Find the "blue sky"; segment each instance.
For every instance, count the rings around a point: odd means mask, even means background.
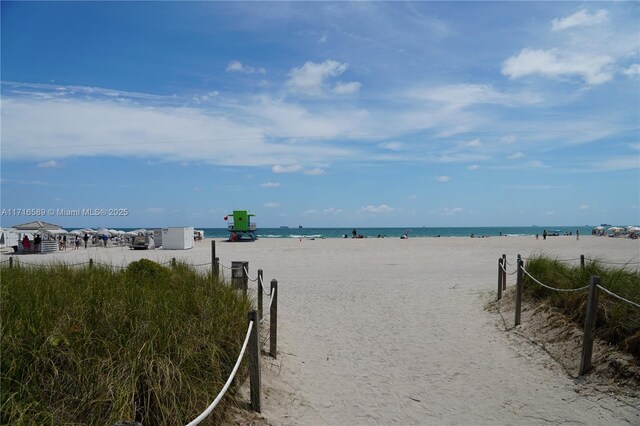
[[[150,227],[169,226],[224,227],[223,216],[235,209],[250,209],[259,226],[455,226],[640,224],[640,2],[357,2],[353,3],[223,2],[2,2],[1,202],[3,227],[39,218],[66,226]],[[87,208],[128,208],[127,217],[16,216],[9,209],[81,209]]]

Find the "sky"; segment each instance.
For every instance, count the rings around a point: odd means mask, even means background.
[[[1,160],[0,225],[7,226],[38,219],[70,227],[149,227],[172,226],[225,227],[223,217],[234,210],[250,210],[258,226],[351,227],[589,225],[640,225],[640,2],[1,2]],[[71,210],[82,210],[81,216],[67,216]]]

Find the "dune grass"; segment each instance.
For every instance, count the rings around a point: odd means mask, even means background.
[[[534,257],[525,262],[525,267],[530,274],[543,283],[553,287],[566,289],[582,287],[589,284],[591,275],[600,276],[602,286],[612,292],[636,303],[640,302],[640,274],[637,269],[633,271],[625,268],[608,268],[596,260],[585,264],[584,268],[571,266],[553,259],[542,257]],[[640,361],[640,309],[618,300],[600,291],[597,315],[596,330],[597,336],[631,354]],[[587,290],[578,292],[558,292],[547,289],[537,284],[524,274],[525,294],[537,299],[544,299],[557,308],[581,326],[584,324],[588,294]]]
[[[168,269],[148,260],[140,260],[121,270],[104,267],[73,268],[62,265],[22,268],[0,268],[1,333],[0,422],[13,425],[74,424],[111,425],[120,421],[138,421],[145,425],[186,424],[202,412],[220,391],[235,363],[247,329],[247,312],[252,309],[249,299],[226,285],[183,264]],[[223,420],[226,398],[206,420],[206,424],[216,424]]]

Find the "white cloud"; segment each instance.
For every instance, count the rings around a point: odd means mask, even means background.
[[[505,135],[507,136],[503,136],[501,139],[502,142],[507,144],[511,144],[516,142],[517,138],[515,135]]]
[[[358,93],[361,87],[361,82],[347,82],[349,83],[337,82],[333,89],[334,93],[342,95]]]
[[[640,159],[636,156],[626,156],[622,157],[616,157],[601,159],[594,164],[590,166],[591,170],[607,171],[630,170],[636,169],[640,169]]]
[[[547,77],[556,78],[570,76],[580,76],[587,84],[596,85],[609,81],[613,77],[610,68],[615,59],[607,55],[586,53],[564,53],[555,49],[547,50],[535,50],[526,48],[521,50],[519,54],[511,57],[504,61],[502,68],[502,74],[514,79],[532,75],[541,75]]]
[[[54,160],[49,160],[51,161],[42,162],[37,165],[37,168],[57,168],[61,167],[61,164],[58,162]]]
[[[436,181],[439,182],[448,182],[452,179],[451,178],[450,176],[442,175],[440,176],[436,176]]]
[[[511,106],[523,104],[534,104],[542,101],[540,95],[529,93],[515,93],[501,92],[495,89],[491,85],[479,84],[459,84],[457,85],[448,85],[420,90],[413,90],[406,94],[407,97],[435,102],[439,104],[444,104],[448,110],[458,110],[472,105],[481,104],[493,104]]]
[[[389,213],[395,210],[391,207],[385,204],[382,204],[378,206],[369,205],[360,209],[359,212],[362,213],[380,214]]]
[[[323,209],[322,213],[323,215],[332,216],[341,214],[343,210],[336,208],[325,208],[327,209]]]
[[[507,155],[507,159],[520,159],[525,157],[525,154],[521,152],[517,152],[515,153],[508,156]]]
[[[226,72],[237,72],[247,74],[253,74],[257,73],[262,74],[266,74],[266,70],[263,68],[256,68],[244,65],[240,61],[234,60],[227,65]]]
[[[471,171],[477,170],[481,167],[478,165],[470,165],[466,168],[469,170],[473,170]]]
[[[530,160],[526,165],[531,168],[550,168],[550,166],[546,164],[539,160]]]
[[[434,213],[438,215],[449,216],[451,216],[456,215],[461,213],[465,210],[459,207],[455,207],[453,208],[443,208],[436,211]]]
[[[551,216],[555,215],[555,211],[547,211],[543,213],[546,215]]]
[[[272,172],[277,174],[286,173],[296,173],[301,171],[302,170],[302,166],[298,165],[274,165],[272,168]]]
[[[636,63],[623,70],[622,73],[623,74],[629,77],[632,77],[640,75],[640,64]]]
[[[281,186],[281,184],[277,182],[267,182],[262,184],[259,186],[266,188],[276,188]]]
[[[481,147],[482,145],[481,141],[479,139],[475,139],[465,143],[464,145],[468,147]]]
[[[303,172],[305,175],[316,176],[322,175],[325,173],[324,169],[318,168],[314,168],[312,169],[308,169]]]
[[[392,142],[386,142],[378,144],[379,147],[385,149],[393,151],[399,151],[403,149],[404,148],[404,144],[400,142],[394,141],[390,141]]]
[[[590,14],[586,9],[583,9],[565,18],[556,18],[552,20],[551,25],[552,31],[560,31],[574,27],[583,26],[591,26],[601,24],[608,21],[609,17],[609,12],[605,10],[597,10],[594,14]]]
[[[581,204],[579,207],[580,210],[587,210],[591,208],[591,206],[587,204]]]
[[[264,204],[263,203],[263,207],[268,208],[276,208],[280,206],[280,203],[276,202],[268,202]]]
[[[289,73],[289,79],[286,84],[292,91],[309,95],[318,95],[323,93],[327,79],[331,77],[335,77],[345,72],[349,66],[345,63],[341,63],[333,60],[327,60],[321,63],[307,62],[301,67],[292,69]]]

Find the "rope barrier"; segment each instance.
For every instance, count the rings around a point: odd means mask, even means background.
[[[211,262],[206,262],[208,263],[196,264],[188,265],[191,266],[196,267],[207,266],[213,263]]]
[[[248,280],[252,282],[257,282],[259,278],[259,275],[257,278],[253,279],[249,278],[249,273],[247,268],[245,267],[243,267]]]
[[[508,273],[503,265],[501,265],[501,269],[505,272],[505,274],[509,275],[513,275],[517,273],[517,269],[511,273]]]
[[[250,338],[253,325],[253,321],[250,321],[247,332],[240,354],[232,371],[224,386],[212,403],[208,406],[206,410],[199,415],[196,419],[187,424],[187,426],[196,426],[209,415],[218,404],[228,389],[235,376],[240,365]]]
[[[613,297],[618,299],[640,309],[640,304],[633,302],[622,297],[610,291],[604,287],[600,285],[597,285],[597,287],[604,291],[606,293]]]
[[[226,266],[220,262],[217,263],[225,269],[232,270],[242,270],[242,267],[235,267],[237,268],[229,267]]]
[[[268,296],[271,296],[271,292],[267,292],[266,289],[266,287],[264,285],[264,281],[262,281],[262,285],[263,293]]]
[[[554,291],[567,292],[574,292],[581,291],[586,289],[590,286],[588,285],[575,289],[561,289],[549,286],[541,282],[534,277],[523,267],[523,272],[529,276],[530,278],[543,287]]]
[[[623,265],[640,265],[640,262],[612,262],[602,261],[598,259],[588,258],[584,258],[587,260],[604,264]]]
[[[269,313],[271,310],[271,308],[277,288],[275,287],[274,286],[272,293],[273,293],[270,298],[269,308],[268,306]]]

